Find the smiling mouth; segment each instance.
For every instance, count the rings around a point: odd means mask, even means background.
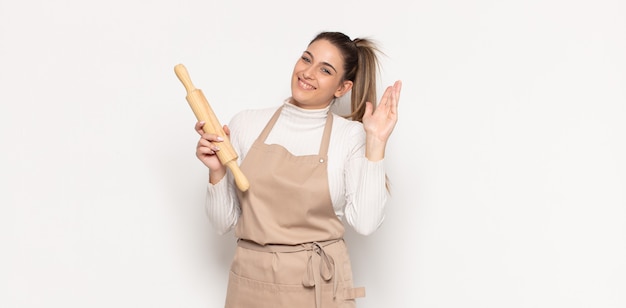
[[[307,90],[315,90],[316,88],[309,84],[301,80],[303,79],[298,78],[298,84],[300,88]]]

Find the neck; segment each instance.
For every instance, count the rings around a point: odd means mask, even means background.
[[[313,110],[326,109],[331,105],[334,100],[329,101],[324,104],[318,105],[308,105],[302,104],[294,99],[295,98],[291,97],[288,100],[289,103],[300,108],[305,109]]]

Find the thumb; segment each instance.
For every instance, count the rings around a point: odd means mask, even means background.
[[[368,116],[372,114],[373,112],[373,104],[370,102],[366,102],[365,110],[364,115],[364,116],[366,115]]]

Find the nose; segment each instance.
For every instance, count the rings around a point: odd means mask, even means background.
[[[312,66],[310,66],[305,69],[304,69],[303,73],[303,77],[306,79],[312,79],[314,76],[314,67]]]

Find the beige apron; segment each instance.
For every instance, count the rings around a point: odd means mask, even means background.
[[[241,215],[235,228],[235,234],[239,239],[231,267],[225,308],[261,308],[355,307],[355,298],[364,296],[364,289],[352,287],[352,271],[347,248],[343,240],[344,228],[334,211],[330,196],[327,173],[327,153],[332,125],[332,114],[328,114],[327,120],[318,155],[294,156],[283,147],[275,144],[268,145],[264,142],[280,115],[282,106],[275,113],[251,148],[240,166],[250,182],[250,188],[245,192],[238,191],[241,208]]]

